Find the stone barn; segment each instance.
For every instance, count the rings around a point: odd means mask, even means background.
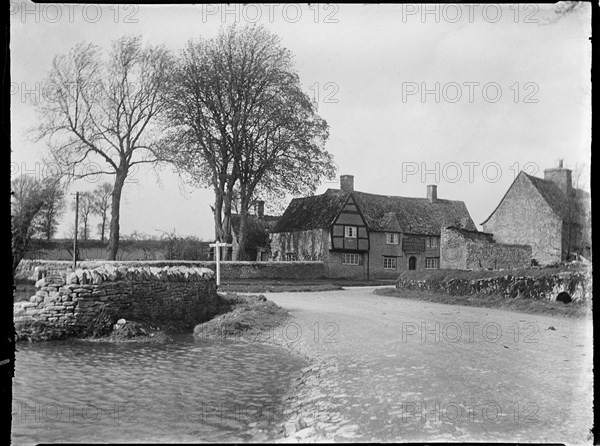
[[[591,198],[588,192],[573,187],[571,170],[564,168],[561,160],[558,167],[544,170],[544,179],[538,178],[521,171],[497,206],[482,224],[484,232],[493,233],[495,240],[499,243],[527,245],[532,246],[532,258],[541,265],[555,264],[581,256],[590,258],[591,252]]]

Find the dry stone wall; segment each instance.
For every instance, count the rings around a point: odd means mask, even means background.
[[[50,274],[36,282],[37,292],[28,302],[18,302],[14,304],[14,317],[17,340],[48,340],[72,337],[84,337],[96,334],[102,334],[120,318],[147,322],[169,331],[191,330],[197,324],[213,317],[217,313],[218,299],[213,271],[205,268],[177,267],[134,267],[107,265],[92,269],[64,270],[64,274]]]
[[[514,275],[507,271],[506,275],[476,279],[458,278],[448,279],[426,279],[422,280],[400,277],[396,283],[396,289],[401,290],[425,290],[446,293],[450,295],[470,295],[478,293],[485,295],[499,295],[509,298],[540,299],[555,300],[560,293],[567,292],[574,301],[585,300],[592,300],[592,280],[591,271],[583,271],[565,271],[544,275],[529,276],[525,275]]]
[[[527,268],[531,266],[532,248],[527,245],[523,245],[496,243],[492,234],[472,231],[451,227],[446,227],[441,230],[440,251],[440,269],[483,270],[489,269],[494,270]]]
[[[328,277],[322,261],[272,261],[264,262],[242,261],[222,261],[220,265],[221,280],[236,279],[318,279]],[[79,263],[79,267],[91,269],[106,266],[116,265],[136,268],[143,267],[178,267],[203,268],[215,271],[216,267],[215,262],[185,261],[129,261],[125,262],[97,261],[84,261]],[[65,261],[22,260],[17,270],[17,277],[30,278],[35,275],[35,268],[51,271],[64,272],[73,263]]]

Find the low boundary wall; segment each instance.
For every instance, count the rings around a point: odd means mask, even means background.
[[[220,265],[221,279],[288,279],[309,280],[327,278],[327,274],[323,262],[317,261],[271,261],[263,262],[241,261],[222,261]],[[95,268],[105,266],[148,267],[174,267],[179,266],[183,267],[204,268],[215,271],[216,267],[215,262],[209,261],[82,261],[77,263],[80,268]],[[17,277],[32,277],[36,267],[45,268],[49,271],[66,271],[73,263],[68,261],[22,260],[17,270]]]
[[[109,265],[91,269],[52,271],[45,277],[36,282],[37,292],[28,302],[18,302],[14,304],[14,318],[17,340],[48,340],[72,337],[84,337],[105,332],[120,318],[146,322],[169,331],[192,330],[195,325],[213,317],[217,313],[218,299],[213,271],[205,268],[175,267],[133,267]]]

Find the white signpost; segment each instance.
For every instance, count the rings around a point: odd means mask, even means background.
[[[227,243],[216,241],[215,243],[209,244],[209,246],[214,248],[216,265],[216,285],[219,286],[220,284],[220,255],[221,247],[230,247],[233,245]]]

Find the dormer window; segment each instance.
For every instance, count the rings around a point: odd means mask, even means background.
[[[357,227],[355,226],[345,226],[345,237],[348,238],[357,238]]]
[[[386,240],[387,244],[399,244],[399,234],[394,232],[389,232],[387,233],[386,234]]]

